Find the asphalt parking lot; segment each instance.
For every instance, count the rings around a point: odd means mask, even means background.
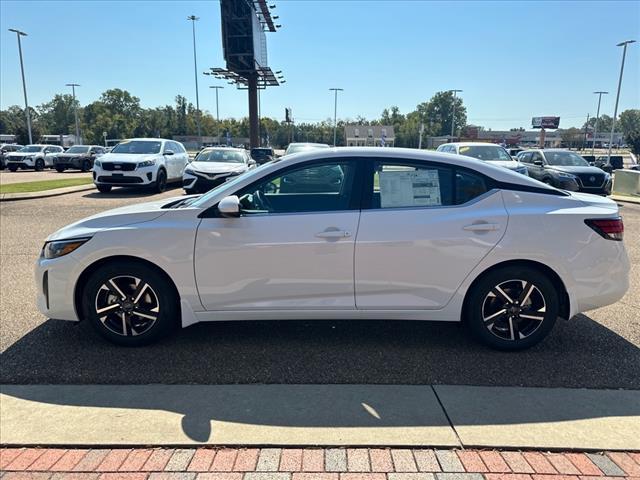
[[[110,208],[182,194],[182,189],[174,189],[157,196],[143,191],[117,189],[106,195],[88,191],[48,198],[0,203],[0,350],[0,383],[97,383],[140,384],[293,383],[450,384],[605,388],[640,388],[640,205],[624,204],[621,210],[625,221],[626,243],[632,263],[631,288],[625,297],[617,304],[581,315],[568,322],[559,321],[549,337],[533,349],[517,353],[495,352],[475,343],[460,325],[419,322],[349,321],[340,322],[308,321],[214,323],[195,325],[158,344],[139,349],[116,347],[97,337],[86,323],[77,324],[46,319],[36,311],[33,264],[47,235],[68,223]]]

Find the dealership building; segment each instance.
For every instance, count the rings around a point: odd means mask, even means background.
[[[379,125],[345,125],[345,146],[366,146],[389,147],[393,147],[395,142],[395,134],[393,126]]]
[[[540,130],[519,131],[482,130],[473,126],[468,126],[463,141],[478,141],[510,145],[531,146],[539,146],[541,133]],[[561,146],[563,131],[562,129],[545,131],[545,148],[556,148]],[[609,143],[611,137],[610,132],[598,132],[596,139],[596,145],[599,146]],[[614,133],[613,138],[613,145],[622,145],[624,142],[622,133]],[[593,139],[593,132],[587,132],[587,144],[591,143]]]

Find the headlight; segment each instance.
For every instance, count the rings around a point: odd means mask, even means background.
[[[23,157],[24,159],[25,160],[33,160],[33,156],[27,156]]]
[[[65,240],[46,242],[43,248],[42,255],[47,259],[57,258],[68,254],[74,251],[89,240],[89,238],[80,238],[76,239]]]
[[[196,175],[195,174],[195,173],[193,169],[187,167],[187,168],[184,169],[184,174]]]
[[[576,180],[576,176],[573,175],[568,173],[560,172],[557,174],[559,178],[574,180]]]
[[[139,168],[152,166],[156,164],[156,160],[154,159],[152,160],[148,160],[141,162],[138,163],[137,166]]]
[[[101,161],[97,160],[94,161],[94,166],[99,167],[103,166],[101,165]]]

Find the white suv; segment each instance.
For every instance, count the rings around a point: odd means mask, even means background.
[[[105,193],[110,191],[113,186],[130,187],[150,186],[158,192],[164,191],[168,182],[181,181],[184,168],[188,161],[188,155],[182,143],[170,140],[153,138],[138,138],[123,141],[114,147],[112,151],[95,160],[93,170],[94,183],[99,191]]]
[[[478,159],[479,160],[489,162],[494,165],[502,167],[516,172],[528,176],[528,171],[526,166],[518,161],[513,159],[509,154],[502,146],[490,143],[457,142],[440,145],[437,149],[438,152],[462,155]]]
[[[35,145],[28,145],[17,151],[13,152],[6,156],[6,165],[9,170],[14,172],[20,169],[34,169],[41,172],[45,168],[53,168],[53,157],[65,151],[61,146],[51,145],[33,144]]]

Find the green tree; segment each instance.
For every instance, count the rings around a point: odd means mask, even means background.
[[[606,132],[611,130],[612,124],[612,117],[605,114],[599,116],[598,123],[598,132]],[[591,129],[595,128],[596,121],[596,117],[591,117],[587,123],[583,124],[583,130],[587,125]]]
[[[635,154],[640,154],[640,109],[630,109],[620,113],[619,120],[620,129],[624,135],[625,140]]]
[[[430,125],[431,133],[437,136],[446,136],[451,134],[451,130],[453,113],[453,107],[455,102],[455,130],[454,134],[456,135],[467,125],[467,113],[463,101],[460,97],[454,97],[452,92],[447,91],[438,92],[425,104],[420,104],[417,108],[422,120],[426,125]]]
[[[75,133],[75,108],[80,106],[76,100],[74,104],[73,96],[69,94],[56,94],[51,101],[44,103],[37,107],[39,114],[39,126],[41,130],[55,135]],[[79,118],[81,117],[79,112]]]

